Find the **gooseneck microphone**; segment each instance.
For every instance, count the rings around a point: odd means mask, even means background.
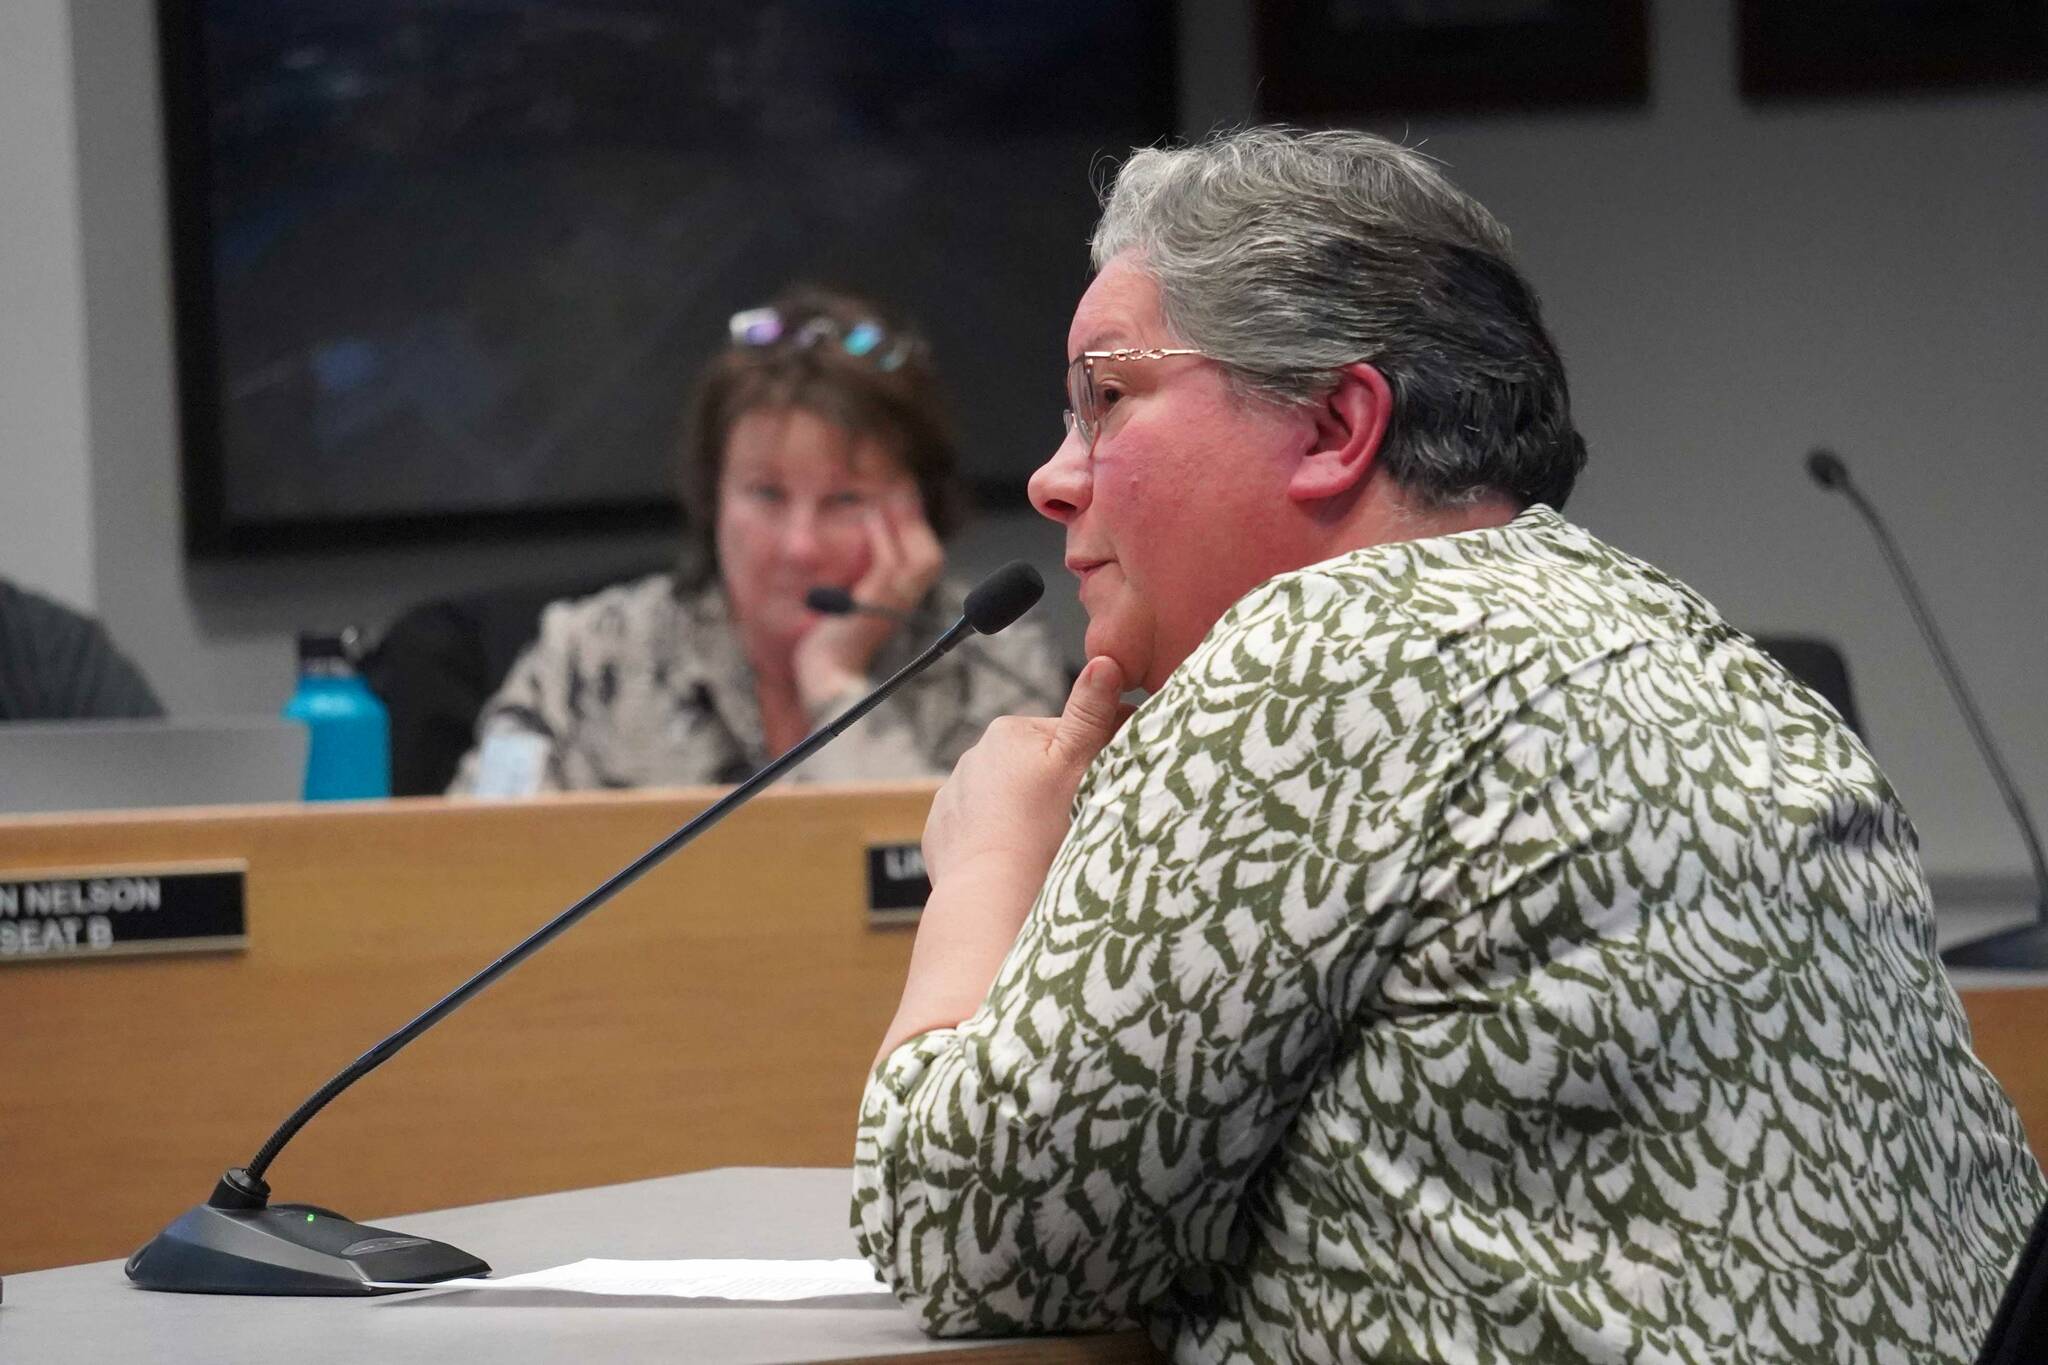
[[[1870,525],[1884,557],[1978,749],[2023,837],[2031,863],[2035,886],[2035,923],[1951,948],[1941,954],[1948,965],[2048,971],[2048,864],[2024,799],[2011,778],[1963,678],[1920,593],[1903,556],[1878,512],[1852,480],[1844,461],[1832,450],[1816,447],[1806,456],[1806,470],[1819,487],[1844,495]]]
[[[838,616],[858,614],[887,619],[908,626],[929,625],[929,620],[924,614],[907,612],[859,600],[844,588],[820,585],[807,590],[805,601],[807,608],[823,615]],[[976,664],[1003,678],[1021,690],[1052,714],[1057,715],[1065,705],[1065,697],[1056,695],[986,651],[974,650],[967,656]]]
[[[857,613],[872,614],[899,621],[909,621],[909,614],[877,606],[860,604],[845,588],[820,585],[808,589],[804,602],[810,610],[826,615],[844,615]]]
[[[1025,614],[1042,596],[1043,581],[1035,569],[1020,560],[997,570],[967,595],[961,616],[918,656],[857,703],[775,759],[333,1077],[288,1117],[246,1166],[228,1169],[206,1203],[185,1212],[128,1260],[126,1274],[143,1288],[188,1292],[282,1295],[354,1295],[389,1292],[378,1285],[421,1285],[490,1271],[483,1261],[447,1244],[359,1224],[315,1205],[271,1204],[264,1174],[287,1143],[320,1110],[423,1033],[836,737],[971,634],[995,634]]]

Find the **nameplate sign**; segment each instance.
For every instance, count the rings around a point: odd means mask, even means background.
[[[868,899],[871,925],[882,925],[915,923],[928,899],[931,889],[920,847],[914,843],[869,846],[867,850]]]
[[[237,950],[247,947],[245,865],[236,861],[161,866],[0,872],[0,964],[84,959],[137,954]]]

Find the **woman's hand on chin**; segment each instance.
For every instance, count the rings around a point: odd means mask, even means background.
[[[914,612],[938,578],[944,566],[944,550],[924,514],[918,489],[907,485],[884,496],[865,513],[869,553],[868,569],[848,591],[857,603],[905,614]],[[803,636],[793,653],[793,670],[803,704],[814,710],[866,685],[872,659],[899,625],[888,617],[859,612],[824,619]]]
[[[961,760],[936,797],[924,832],[923,851],[933,890],[922,914],[902,1001],[880,1051],[883,1057],[916,1033],[957,1024],[979,1008],[1042,885],[1068,829],[1071,807],[1085,771],[1133,710],[1119,700],[1125,684],[1117,663],[1105,656],[1089,661],[1058,718],[1004,717]]]

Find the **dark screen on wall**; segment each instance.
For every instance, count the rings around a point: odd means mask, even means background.
[[[1064,326],[1085,278],[1098,161],[1172,132],[1174,55],[1170,5],[1069,0],[691,0],[163,0],[189,543],[200,554],[660,519],[671,500],[677,425],[693,373],[725,341],[727,317],[799,279],[868,292],[921,322],[931,338],[973,481],[988,503],[1020,498],[1024,475],[1057,441]]]

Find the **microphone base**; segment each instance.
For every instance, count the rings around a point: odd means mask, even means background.
[[[373,1281],[422,1286],[460,1277],[487,1275],[491,1268],[480,1259],[445,1243],[354,1222],[317,1206],[282,1204],[253,1209],[223,1208],[208,1203],[188,1210],[128,1260],[126,1276],[141,1288],[173,1292],[257,1295],[364,1296],[402,1292],[402,1288],[373,1287]]]
[[[1945,967],[2040,972],[2048,973],[2048,916],[2038,915],[2034,922],[1946,949],[1940,955]]]

